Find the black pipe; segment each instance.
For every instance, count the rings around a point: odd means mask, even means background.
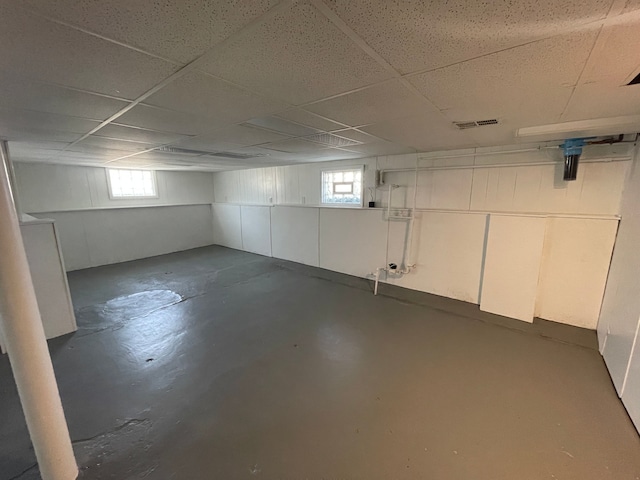
[[[563,179],[566,181],[571,181],[576,180],[578,167],[579,159],[581,155],[579,154],[572,154],[568,155],[565,155],[564,160],[565,158],[564,165],[564,174]]]

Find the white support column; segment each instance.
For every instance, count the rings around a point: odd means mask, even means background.
[[[17,216],[12,197],[5,149],[1,148],[0,172],[0,251],[2,257],[0,263],[0,326],[10,361],[27,424],[43,480],[73,480],[77,478],[78,471],[46,341],[21,235]]]

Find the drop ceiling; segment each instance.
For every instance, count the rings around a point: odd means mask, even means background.
[[[138,167],[161,169],[221,170],[516,143],[518,128],[636,114],[640,111],[640,85],[626,85],[640,70],[640,3],[635,0],[539,0],[533,8],[529,0],[502,2],[389,0],[231,1],[187,0],[170,2],[117,0],[4,0],[0,6],[0,138],[8,140],[12,160],[79,165]],[[496,118],[499,123],[466,130],[459,130],[453,123]]]

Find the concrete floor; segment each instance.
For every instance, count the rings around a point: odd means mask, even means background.
[[[374,297],[367,281],[220,247],[209,247],[165,256],[70,273],[69,277],[80,331],[49,343],[83,479],[333,479],[471,479],[475,480],[578,479],[640,479],[640,440],[616,395],[591,332],[541,321],[531,325],[479,312],[477,306],[386,286],[383,296]],[[0,476],[1,480],[39,478],[6,355],[0,362]]]

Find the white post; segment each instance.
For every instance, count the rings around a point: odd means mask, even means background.
[[[4,147],[0,151],[2,155],[0,170],[0,325],[29,431],[43,480],[73,480],[77,478],[78,471],[49,353],[22,240],[17,216],[11,193],[7,159]]]

